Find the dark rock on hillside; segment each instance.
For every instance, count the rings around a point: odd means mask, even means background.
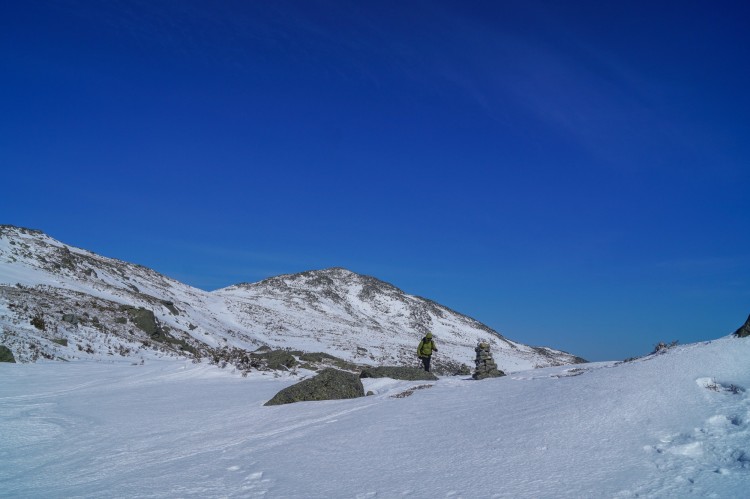
[[[163,305],[174,315],[179,315],[179,311],[175,306],[174,302],[169,300],[159,300],[159,302]]]
[[[750,315],[744,325],[737,330],[734,334],[736,336],[742,338],[750,336]]]
[[[314,352],[310,353],[302,353],[299,355],[299,359],[303,364],[300,366],[302,367],[319,371],[323,367],[334,367],[342,370],[351,371],[356,371],[361,367],[356,364],[323,352]]]
[[[63,321],[69,323],[73,325],[78,325],[79,321],[80,323],[80,318],[75,314],[64,314],[62,318]]]
[[[11,350],[5,346],[4,345],[0,345],[0,362],[15,363],[16,361]]]
[[[310,353],[304,353],[299,356],[300,361],[309,362],[317,362],[319,363],[325,360],[340,361],[341,359],[329,354],[322,352],[314,352]]]
[[[405,380],[437,380],[438,378],[433,374],[418,368],[410,367],[386,366],[382,367],[376,367],[363,369],[360,375],[360,378],[381,378],[385,377],[394,379]]]
[[[656,344],[653,350],[650,355],[662,354],[675,347],[678,345],[678,341],[675,340],[668,344],[664,342],[660,342]]]
[[[251,366],[257,368],[262,368],[270,370],[287,370],[293,367],[297,364],[297,361],[290,351],[282,350],[265,350],[260,353],[260,348],[254,352],[250,354],[251,362]]]
[[[286,388],[277,393],[273,398],[264,404],[266,406],[279,405],[303,401],[313,401],[358,398],[365,396],[364,388],[359,378],[354,374],[330,368],[324,370],[316,376]]]
[[[153,311],[142,308],[130,308],[128,312],[134,324],[140,329],[152,336],[158,334],[160,330],[156,321]]]

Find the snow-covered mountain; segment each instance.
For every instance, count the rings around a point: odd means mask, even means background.
[[[145,267],[97,255],[62,243],[38,231],[0,225],[0,344],[10,348],[18,361],[32,361],[40,358],[61,359],[205,355],[224,347],[251,351],[263,346],[329,354],[357,364],[382,364],[416,365],[416,344],[428,330],[435,335],[439,351],[434,360],[436,369],[447,372],[472,363],[477,341],[489,341],[500,370],[511,371],[581,362],[576,356],[549,348],[528,346],[508,339],[475,320],[429,300],[411,295],[383,281],[339,268],[284,275],[251,284],[240,284],[211,292],[193,288]]]

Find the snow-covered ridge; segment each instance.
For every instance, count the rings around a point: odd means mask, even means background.
[[[335,268],[278,276],[255,283],[244,283],[207,293],[142,266],[109,258],[61,243],[39,231],[0,225],[0,343],[9,346],[19,360],[30,361],[41,357],[67,359],[120,356],[185,355],[207,348],[229,347],[253,350],[261,346],[327,353],[360,364],[416,365],[415,350],[421,336],[430,330],[436,337],[439,351],[435,359],[436,367],[450,370],[472,362],[477,341],[490,341],[499,368],[510,371],[580,362],[579,358],[553,349],[532,347],[508,339],[479,322],[432,301],[406,293],[391,284],[341,268]],[[138,318],[153,313],[152,330],[135,327]],[[44,330],[29,323],[34,316],[43,319]]]

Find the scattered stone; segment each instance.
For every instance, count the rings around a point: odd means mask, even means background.
[[[328,367],[316,376],[286,388],[277,393],[273,398],[264,404],[266,406],[279,405],[304,401],[312,401],[346,399],[356,398],[365,396],[364,388],[359,378],[353,374]]]
[[[578,376],[583,374],[587,371],[586,369],[578,368],[574,368],[572,369],[568,369],[557,375],[553,375],[552,377],[556,378],[571,377]]]
[[[64,314],[62,318],[63,321],[69,323],[73,325],[78,325],[79,321],[80,321],[79,317],[75,314]]]
[[[455,375],[460,376],[470,375],[471,371],[468,365],[464,364],[461,364],[455,372],[454,376]]]
[[[734,336],[741,338],[742,338],[750,336],[750,315],[745,323],[745,324],[736,331],[735,330]]]
[[[46,330],[46,323],[41,315],[37,315],[30,319],[31,326],[32,325],[38,329],[44,331]]]
[[[4,345],[0,345],[0,362],[12,363],[16,363],[16,361],[11,350],[5,346]]]
[[[300,361],[309,362],[317,362],[319,363],[325,360],[341,360],[334,356],[323,352],[313,352],[311,353],[302,353],[298,356]]]
[[[166,300],[160,300],[160,303],[166,307],[173,315],[179,315],[179,310],[175,307],[174,302]]]
[[[505,376],[505,373],[497,369],[497,366],[493,359],[490,349],[490,343],[482,342],[475,348],[476,356],[475,360],[476,368],[474,374],[472,375],[473,379],[478,380],[490,377],[496,377]]]
[[[420,385],[411,388],[405,391],[391,396],[391,398],[405,398],[411,396],[415,391],[423,389],[431,388],[433,385]]]
[[[287,370],[299,364],[291,352],[284,350],[271,350],[260,352],[257,351],[250,354],[251,366],[259,369],[263,368],[269,370]]]
[[[651,353],[650,355],[658,354],[662,354],[666,352],[668,350],[677,346],[678,342],[677,340],[674,341],[668,344],[664,342],[659,342],[659,343],[655,345],[654,349]]]
[[[360,378],[382,378],[384,377],[401,380],[428,380],[433,381],[438,379],[435,375],[418,368],[410,367],[386,366],[382,367],[367,368],[363,369],[360,375]]]
[[[73,254],[70,251],[67,247],[63,246],[64,247],[59,248],[60,258],[60,262],[61,266],[65,267],[71,270],[75,270],[76,266]]]

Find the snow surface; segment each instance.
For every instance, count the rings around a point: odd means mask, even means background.
[[[750,340],[730,338],[676,347],[662,354],[631,362],[585,364],[518,372],[506,377],[477,381],[449,376],[434,382],[409,382],[384,379],[362,380],[376,395],[355,399],[263,407],[264,402],[297,379],[254,373],[247,378],[211,366],[183,361],[146,361],[145,365],[47,362],[0,365],[0,495],[11,497],[285,497],[326,498],[351,497],[579,498],[584,497],[748,497],[750,482],[750,376]]]

